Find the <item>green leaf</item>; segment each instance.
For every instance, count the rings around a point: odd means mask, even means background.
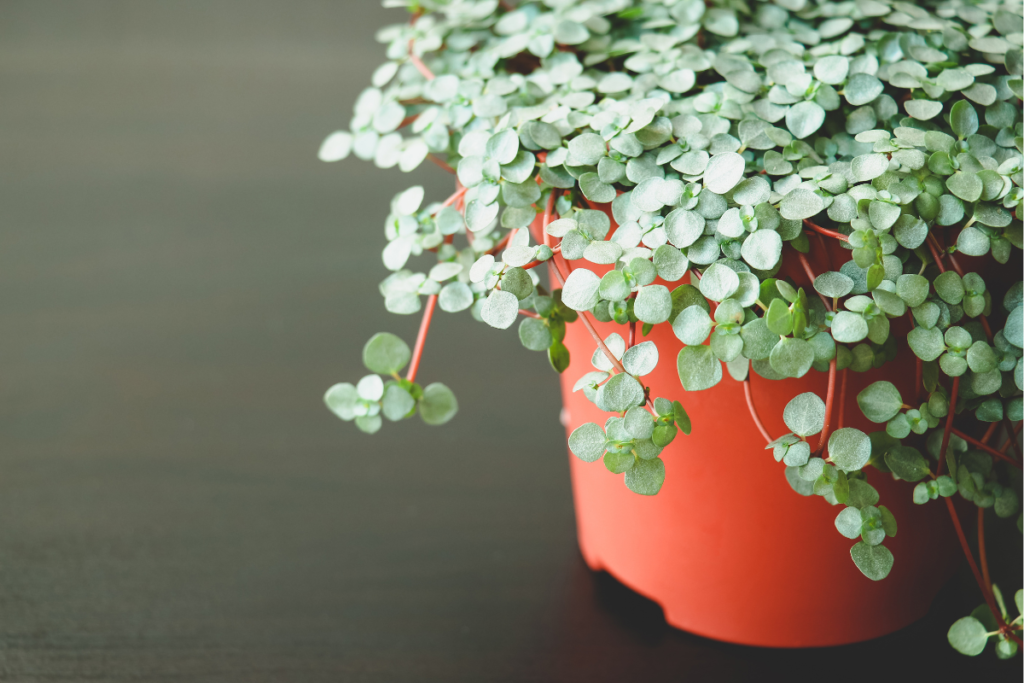
[[[933,118],[939,114],[942,110],[943,106],[941,102],[919,99],[912,99],[905,102],[905,107],[908,114],[912,117],[919,120],[928,120]]]
[[[992,347],[980,340],[973,343],[968,350],[966,358],[968,364],[971,370],[976,373],[985,373],[990,372],[996,368],[999,362],[998,358]]]
[[[600,458],[605,452],[606,435],[603,429],[595,423],[586,423],[574,429],[567,442],[572,453],[585,462],[593,462]]]
[[[653,418],[644,407],[638,406],[634,406],[627,411],[625,415],[623,424],[626,430],[633,439],[649,439],[653,434],[655,423]]]
[[[708,346],[685,346],[679,353],[677,360],[677,370],[683,387],[688,391],[698,391],[711,388],[720,382],[723,376],[721,363]]]
[[[673,331],[679,340],[688,346],[697,346],[702,344],[707,338],[711,331],[713,323],[711,318],[701,306],[690,306],[682,311],[673,322]]]
[[[506,129],[491,136],[486,143],[486,156],[494,160],[503,165],[511,163],[515,159],[516,155],[519,150],[519,139],[515,130],[510,129]]]
[[[601,280],[595,273],[584,268],[576,268],[568,276],[562,290],[562,302],[570,308],[576,311],[590,311],[599,301],[599,291]]]
[[[886,452],[884,459],[885,463],[894,474],[902,479],[912,482],[917,482],[930,474],[929,464],[924,458],[914,447],[896,446]]]
[[[913,491],[912,498],[914,503],[921,505],[926,503],[931,500],[926,483],[922,482],[916,485]]]
[[[598,404],[606,407],[611,412],[623,412],[634,406],[641,405],[644,401],[644,389],[637,380],[628,374],[620,373],[614,376],[598,390]]]
[[[867,337],[869,331],[867,321],[858,313],[847,311],[839,311],[833,320],[831,329],[833,338],[838,342],[847,343],[855,343],[861,341]]]
[[[653,261],[659,277],[666,281],[672,282],[677,281],[683,277],[689,268],[689,261],[678,248],[668,244],[664,244],[657,248],[653,255]]]
[[[547,349],[549,362],[552,367],[556,372],[561,373],[568,369],[570,362],[570,355],[566,346],[560,341],[556,341]]]
[[[950,111],[950,126],[961,140],[977,132],[979,127],[979,121],[977,113],[971,104],[965,100],[960,100],[953,105]]]
[[[720,263],[713,263],[705,272],[699,283],[700,292],[707,298],[714,301],[722,301],[736,292],[739,286],[739,278],[736,272],[727,266]]]
[[[913,307],[919,306],[924,302],[927,297],[929,289],[929,282],[924,276],[913,274],[905,274],[898,277],[896,284],[896,293],[908,306]]]
[[[773,348],[769,357],[770,364],[773,369],[784,377],[799,378],[806,374],[814,362],[814,347],[804,339],[792,338],[782,338]]]
[[[373,372],[385,375],[390,375],[398,372],[411,360],[411,351],[406,343],[394,334],[382,332],[374,335],[365,345],[363,351],[363,362],[366,367]]]
[[[900,411],[903,403],[901,395],[895,385],[887,381],[877,381],[867,387],[857,395],[857,401],[864,415],[874,423],[883,423],[889,421]]]
[[[674,439],[678,431],[677,427],[673,425],[661,425],[656,427],[653,433],[652,438],[653,443],[657,446],[663,448],[670,444]]]
[[[599,135],[592,133],[584,133],[574,138],[569,142],[568,147],[569,152],[573,159],[578,165],[589,166],[596,165],[600,159],[606,155],[607,151],[605,142]]]
[[[821,212],[825,208],[824,201],[821,196],[807,189],[798,188],[791,191],[783,198],[779,208],[783,218],[793,220],[801,220],[810,218]]]
[[[706,222],[703,216],[698,213],[680,208],[673,211],[666,216],[664,226],[670,243],[679,248],[684,248],[693,244],[703,233]]]
[[[622,358],[622,363],[627,373],[638,377],[648,374],[654,370],[658,362],[659,358],[658,348],[654,342],[646,341],[635,345],[626,350]]]
[[[862,518],[860,510],[854,507],[847,507],[836,516],[835,525],[840,534],[851,540],[856,539],[861,535],[862,523]]]
[[[784,410],[783,417],[786,426],[795,434],[806,437],[818,433],[824,428],[825,414],[825,404],[819,396],[812,392],[806,392],[795,397],[789,402]]]
[[[882,545],[872,546],[860,541],[851,548],[851,557],[858,568],[868,578],[875,581],[883,579],[888,575],[892,567],[894,559],[890,551]]]
[[[965,291],[961,277],[955,271],[947,271],[936,277],[933,283],[936,292],[942,300],[949,304],[958,304],[962,301]]]
[[[884,87],[883,83],[876,77],[865,73],[855,73],[847,82],[844,88],[844,93],[847,100],[851,105],[858,106],[864,105],[869,103],[882,94]]]
[[[424,388],[419,407],[421,417],[427,425],[441,425],[452,419],[458,410],[458,404],[456,398],[450,389],[442,383],[432,383]]]
[[[825,111],[821,106],[812,101],[803,101],[791,107],[786,114],[786,126],[796,139],[804,139],[818,130],[824,121],[825,117]]]
[[[655,324],[667,321],[672,310],[672,299],[669,290],[661,285],[649,285],[639,289],[634,305],[634,312],[639,320],[646,323]]]
[[[622,271],[612,270],[606,273],[601,277],[599,289],[599,293],[600,297],[608,301],[624,301],[630,294],[631,290]]]
[[[879,495],[876,489],[862,479],[855,479],[851,478],[849,481],[849,497],[847,501],[848,505],[860,508],[877,504],[879,500]]]
[[[975,173],[968,173],[958,172],[947,178],[946,185],[952,194],[967,202],[976,202],[980,197],[984,187],[982,180]]]
[[[838,272],[826,272],[817,276],[814,281],[813,285],[816,291],[827,297],[833,298],[837,298],[845,296],[851,292],[854,286],[854,281],[850,277]]]
[[[607,470],[615,474],[619,474],[628,470],[633,466],[637,459],[632,452],[617,452],[609,451],[604,454],[603,462]]]
[[[792,489],[800,495],[805,496],[813,495],[813,481],[806,480],[800,476],[800,472],[801,468],[795,467],[787,467],[785,471],[785,476]]]
[[[895,537],[897,534],[897,523],[895,517],[889,509],[885,506],[878,506],[878,509],[881,514],[881,522],[886,535],[890,537]]]
[[[484,302],[481,312],[481,319],[489,325],[498,329],[506,329],[512,325],[518,316],[519,300],[515,294],[501,290],[494,290]]]
[[[325,405],[340,418],[346,421],[352,421],[356,416],[356,408],[360,402],[360,398],[355,386],[350,383],[340,383],[334,385],[327,390],[324,397]]]
[[[928,227],[926,223],[918,217],[908,214],[903,214],[896,222],[893,231],[893,235],[899,244],[909,249],[915,249],[925,243],[928,233]]]
[[[380,430],[382,424],[382,420],[379,414],[377,415],[363,415],[355,417],[355,424],[360,430],[368,434],[373,434]]]
[[[764,318],[765,323],[769,331],[777,335],[783,336],[788,335],[793,332],[793,317],[791,312],[784,299],[780,298],[772,299]]]
[[[971,256],[983,256],[989,252],[991,248],[991,242],[988,236],[983,232],[977,228],[971,226],[965,228],[960,234],[957,239],[957,249],[964,254]]]
[[[614,186],[601,181],[597,173],[593,172],[589,172],[580,176],[579,181],[580,188],[586,198],[595,203],[608,203],[615,199],[617,193]]]
[[[858,181],[864,181],[871,180],[880,176],[888,169],[889,161],[885,155],[878,153],[872,154],[863,154],[858,156],[853,159],[851,168],[854,176]]]
[[[704,173],[704,187],[718,195],[723,195],[731,190],[742,180],[746,162],[741,155],[734,152],[725,152],[711,157]]]
[[[414,409],[416,404],[415,400],[408,391],[396,383],[392,383],[385,390],[382,402],[382,412],[386,418],[392,421],[397,421],[406,417]]]
[[[868,436],[858,429],[852,428],[841,428],[832,433],[828,442],[829,459],[840,469],[846,472],[858,471],[866,465],[871,455],[871,442]]]
[[[648,460],[638,460],[634,466],[625,472],[624,484],[633,492],[642,495],[654,495],[658,493],[664,482],[665,476],[664,462],[658,457]]]
[[[534,292],[534,285],[529,273],[521,268],[515,267],[507,270],[501,279],[501,290],[515,295],[520,301],[529,297]]]
[[[883,542],[886,535],[884,530],[881,526],[881,513],[877,508],[869,506],[860,510],[863,522],[861,537],[864,542],[871,546],[877,546]]]
[[[757,318],[745,324],[741,329],[740,334],[744,344],[742,352],[745,357],[754,360],[762,360],[767,359],[778,341],[778,336],[770,331],[764,318]]]
[[[963,617],[955,622],[949,630],[947,635],[950,645],[960,653],[970,656],[976,656],[984,650],[989,637],[983,624],[973,617]]]
[[[543,351],[549,348],[554,340],[550,331],[543,321],[533,318],[524,318],[521,322],[518,329],[519,337],[523,346],[532,351]]]
[[[760,176],[754,176],[746,179],[739,183],[733,190],[732,198],[735,203],[744,206],[754,206],[770,200],[770,186],[768,182]]]
[[[682,404],[678,401],[672,401],[673,413],[673,417],[676,424],[685,435],[689,435],[692,429],[690,419]]]
[[[769,270],[777,265],[781,256],[782,246],[782,240],[777,231],[766,229],[761,229],[749,235],[744,242],[741,249],[741,254],[744,260],[754,268],[760,270]]]
[[[887,230],[893,226],[899,218],[901,214],[901,210],[899,206],[885,201],[871,201],[869,205],[869,218],[873,228],[876,230]]]
[[[376,375],[366,375],[357,383],[356,388],[360,398],[365,401],[378,401],[382,398],[384,390],[383,382],[380,376]]]
[[[933,361],[941,355],[945,350],[945,346],[942,332],[936,328],[926,328],[918,326],[911,330],[907,336],[907,340],[908,344],[917,357],[924,361]]]

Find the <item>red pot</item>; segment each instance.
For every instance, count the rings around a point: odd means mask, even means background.
[[[742,644],[773,647],[831,646],[861,641],[891,633],[924,616],[939,589],[954,573],[962,556],[944,505],[913,505],[910,484],[868,467],[865,473],[899,523],[897,536],[885,541],[896,559],[890,575],[877,583],[862,575],[850,558],[852,542],[839,534],[833,522],[843,506],[832,506],[819,496],[803,497],[792,490],[748,413],[742,385],[727,374],[714,389],[689,393],[682,388],[676,370],[676,356],[682,347],[668,325],[659,325],[648,338],[657,343],[661,356],[657,368],[642,381],[653,390],[650,396],[681,400],[692,420],[692,435],[680,435],[661,453],[667,476],[657,496],[640,496],[626,489],[622,475],[611,474],[600,461],[588,464],[569,454],[579,542],[585,562],[594,570],[606,570],[624,584],[660,604],[670,625],[707,637]],[[585,422],[604,423],[608,416],[571,388],[589,370],[595,342],[580,322],[569,325],[565,342],[571,354],[571,366],[561,376],[567,434]],[[770,381],[751,373],[752,398],[765,427],[774,438],[788,432],[781,415],[785,406],[794,395],[812,390],[824,397],[828,374],[811,371],[804,378]],[[899,358],[869,373],[849,373],[841,424],[870,432],[883,427],[866,421],[856,404],[856,395],[867,385],[882,378],[894,383],[906,397],[914,386],[915,362],[904,344]],[[785,274],[806,287],[808,279],[791,253],[786,256]],[[601,336],[624,331],[623,326],[597,323]],[[837,266],[850,256],[833,244],[830,257]],[[838,382],[832,426],[837,429],[840,404]],[[821,243],[812,243],[822,262]]]
[[[694,426],[690,436],[680,435],[662,452],[667,477],[659,494],[647,498],[626,489],[622,475],[611,474],[600,461],[588,464],[570,455],[579,544],[586,563],[594,570],[606,570],[626,585],[660,604],[670,625],[707,637],[742,644],[775,647],[831,646],[866,640],[893,632],[924,616],[941,586],[953,575],[961,553],[945,508],[938,504],[919,506],[911,503],[912,484],[893,480],[891,475],[867,467],[867,477],[898,521],[898,534],[885,542],[896,559],[890,575],[878,583],[863,576],[850,559],[851,541],[838,534],[833,521],[843,506],[830,506],[821,496],[803,497],[791,489],[748,413],[742,385],[727,375],[711,390],[688,393],[681,388],[674,359],[682,345],[664,324],[651,333],[662,354],[657,368],[644,379],[653,395],[682,401]],[[571,387],[588,370],[595,343],[579,322],[569,326],[565,341],[573,362],[561,377],[567,433],[586,422],[604,423],[608,416]],[[812,371],[802,378],[771,382],[751,373],[751,391],[760,417],[773,438],[787,432],[781,413],[791,397],[810,390],[824,396],[828,375]],[[906,393],[913,384],[914,364],[903,355],[893,363],[869,373],[849,373],[843,424],[869,432],[879,429],[861,415],[854,396],[868,384],[884,377]],[[602,336],[618,330],[615,324],[597,324]]]

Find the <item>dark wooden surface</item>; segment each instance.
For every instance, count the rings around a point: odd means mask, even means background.
[[[348,121],[352,103],[382,55],[372,31],[402,14],[380,10],[375,2],[204,0],[186,2],[6,0],[0,4],[0,629],[0,680],[22,681],[526,681],[920,679],[944,680],[983,671],[998,679],[1019,680],[1020,662],[968,661],[944,645],[945,628],[979,599],[950,589],[929,618],[890,638],[845,648],[797,652],[759,650],[716,643],[667,628],[657,607],[583,565],[577,552],[556,380],[541,356],[522,351],[516,338],[441,312],[428,346],[420,378],[446,381],[459,395],[463,411],[446,429],[400,423],[369,439],[328,414],[319,398],[330,383],[361,377],[357,351],[372,332],[388,329],[412,340],[418,320],[387,315],[377,291],[386,204],[397,189],[423,182],[433,198],[445,197],[450,181],[431,166],[408,176],[356,162],[327,166],[314,159],[321,137]],[[812,596],[829,577],[801,577]],[[526,421],[536,425],[528,438],[516,432]]]

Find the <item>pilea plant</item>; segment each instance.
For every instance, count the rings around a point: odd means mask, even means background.
[[[897,533],[897,522],[863,474],[868,465],[910,483],[914,503],[946,505],[986,604],[950,628],[949,643],[965,654],[976,655],[993,639],[998,657],[1014,656],[1021,642],[1021,590],[1013,617],[987,571],[983,519],[987,510],[1020,526],[1023,298],[1021,278],[1022,122],[1022,3],[1010,2],[755,0],[547,0],[516,3],[496,0],[385,0],[412,12],[411,21],[378,32],[389,56],[357,101],[349,130],[332,133],[321,145],[320,159],[333,162],[350,155],[407,171],[428,160],[455,176],[455,194],[427,205],[421,186],[398,193],[385,222],[384,266],[392,273],[379,285],[388,311],[424,316],[414,348],[390,333],[376,334],[363,349],[369,376],[330,387],[327,407],[368,433],[418,412],[427,424],[443,424],[457,412],[457,401],[447,386],[416,383],[424,341],[437,306],[504,330],[516,324],[524,347],[546,353],[555,371],[567,369],[566,323],[581,323],[594,338],[593,368],[574,386],[610,417],[578,427],[568,439],[571,452],[588,463],[599,460],[637,494],[656,495],[665,480],[661,449],[691,429],[684,398],[728,380],[744,383],[751,417],[796,494],[821,496],[837,508],[836,531],[854,541],[851,558],[869,579],[883,580],[895,561],[883,541]],[[802,393],[782,413],[790,433],[772,438],[750,401],[750,371],[767,379],[800,378],[812,370],[829,374],[826,396]],[[892,362],[903,345],[916,356],[914,390],[904,395],[890,381],[875,381],[854,398],[875,432],[834,425],[833,408],[845,400],[847,376]],[[677,393],[655,398],[642,379],[663,359],[647,335],[666,324],[679,340]],[[958,495],[977,506],[979,558],[976,562],[951,497]],[[783,262],[796,263],[814,287],[801,287],[784,273]],[[624,331],[601,338],[593,321],[618,323]],[[848,254],[842,263],[830,262],[828,252]]]

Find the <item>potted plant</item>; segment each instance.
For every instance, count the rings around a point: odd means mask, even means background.
[[[418,413],[428,425],[444,424],[457,412],[457,401],[445,384],[417,382],[423,348],[435,311],[469,313],[494,328],[516,327],[525,348],[544,353],[562,380],[581,548],[587,560],[661,603],[670,623],[717,639],[773,646],[835,645],[881,635],[920,617],[952,569],[950,547],[965,553],[985,603],[948,630],[952,647],[974,656],[992,640],[998,657],[1014,656],[1021,641],[1021,590],[1011,606],[988,576],[985,523],[1021,524],[1022,242],[1021,3],[775,0],[542,0],[390,0],[385,5],[408,7],[411,19],[378,33],[389,55],[357,102],[350,129],[326,137],[320,159],[333,162],[350,155],[407,171],[428,160],[455,176],[453,195],[427,204],[421,186],[397,193],[385,222],[383,303],[393,313],[424,316],[414,347],[387,332],[366,343],[362,360],[372,375],[328,389],[327,407],[366,432]],[[977,552],[968,536],[968,514],[977,518]]]

